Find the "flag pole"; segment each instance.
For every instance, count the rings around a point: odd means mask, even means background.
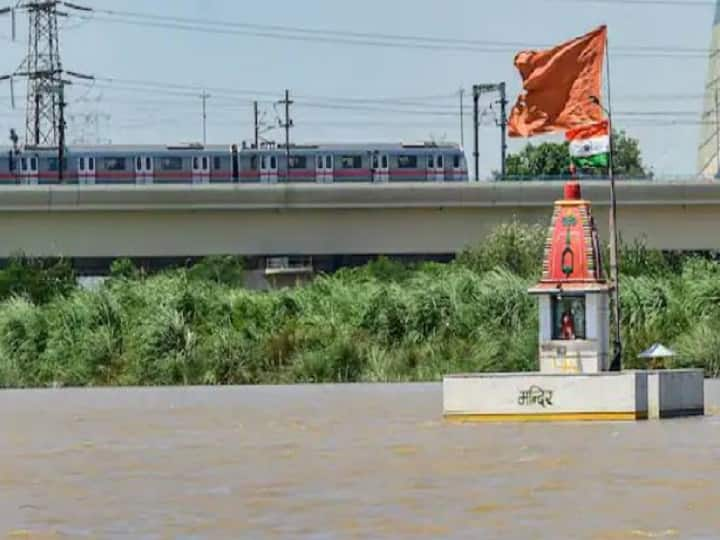
[[[620,283],[619,272],[618,240],[614,164],[614,139],[612,115],[612,102],[610,68],[609,41],[606,33],[606,44],[605,48],[606,62],[606,79],[608,102],[607,110],[609,129],[609,153],[608,172],[610,184],[610,210],[609,214],[611,283],[613,287],[613,312],[615,323],[614,355],[610,367],[610,371],[622,371],[622,348],[620,299],[619,290]]]

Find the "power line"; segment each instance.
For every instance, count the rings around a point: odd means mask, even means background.
[[[213,96],[225,99],[235,99],[247,96],[277,96],[277,92],[264,90],[234,89],[200,86],[166,82],[152,81],[132,79],[133,80],[102,77],[97,77],[95,85],[100,88],[124,90],[139,92],[155,93],[159,88],[170,95],[185,97],[194,97],[201,96],[204,91],[213,92]],[[393,105],[398,107],[413,106],[425,107],[426,106],[451,111],[455,111],[455,106],[416,101],[420,99],[442,99],[456,96],[456,94],[443,94],[430,96],[402,97],[390,98],[384,97],[374,98],[320,96],[305,94],[298,94],[296,98],[305,100],[310,105],[316,105],[330,108],[337,107],[337,103],[347,103],[356,104],[359,109],[363,104],[378,105]]]
[[[130,11],[106,10],[95,10],[106,16],[95,16],[96,21],[134,25],[144,27],[169,29],[226,35],[240,35],[296,41],[312,41],[322,43],[369,46],[388,48],[401,48],[455,52],[516,53],[519,48],[549,47],[553,44],[529,44],[525,42],[508,41],[475,40],[430,36],[405,35],[369,32],[342,31],[292,26],[268,25],[240,22],[231,22],[197,18],[177,17]],[[672,46],[640,46],[613,47],[613,55],[621,57],[654,58],[683,57],[681,58],[706,58],[708,53],[707,49]]]
[[[205,90],[211,92],[220,99],[233,100],[245,96],[269,96],[276,97],[278,92],[267,90],[209,87],[205,85],[193,85],[169,82],[101,77],[97,77],[95,85],[102,88],[138,92],[154,93],[159,89],[172,92],[167,94],[179,97],[199,97]],[[335,107],[337,103],[345,103],[362,105],[366,104],[374,106],[387,104],[402,107],[428,107],[449,112],[456,111],[458,107],[454,104],[447,104],[431,103],[430,100],[456,100],[458,95],[456,91],[445,93],[421,96],[371,97],[359,97],[315,95],[309,94],[295,94],[296,98],[329,107]],[[616,101],[684,101],[705,98],[704,94],[696,93],[658,93],[654,94],[621,94],[614,97]],[[268,99],[266,103],[273,102]]]

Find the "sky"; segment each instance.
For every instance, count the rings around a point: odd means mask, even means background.
[[[470,90],[473,84],[507,81],[510,104],[517,98],[521,81],[512,63],[516,51],[559,43],[607,23],[609,30],[612,103],[616,126],[640,140],[645,162],[659,175],[683,175],[695,173],[700,114],[708,62],[705,52],[709,47],[715,8],[711,0],[665,0],[650,4],[613,0],[362,0],[277,0],[273,2],[230,0],[76,0],[99,11],[83,20],[74,15],[61,23],[62,62],[65,69],[97,76],[96,83],[79,82],[68,90],[70,140],[168,144],[202,140],[201,89],[207,87],[207,142],[216,145],[253,139],[252,99],[259,99],[265,125],[276,126],[280,108],[274,104],[288,88],[292,94],[293,142],[385,142],[439,140],[461,142],[459,89],[465,88],[464,143],[471,162],[472,142]],[[480,129],[480,170],[482,177],[499,168],[499,129],[493,124],[498,111],[489,109],[495,97],[489,94],[482,99],[483,125]],[[26,53],[26,19],[19,15],[17,42],[10,41],[10,17],[0,17],[1,73],[13,72]],[[23,127],[23,99],[12,110],[7,82],[0,84],[0,134]],[[144,24],[126,24],[131,16],[107,14],[107,10],[226,23],[209,25],[210,33],[176,28],[185,22],[146,18]],[[440,48],[397,46],[396,35],[409,35],[432,39],[474,40],[483,44],[432,42]],[[276,128],[263,134],[267,139],[284,140],[282,131]],[[292,26],[293,32],[255,27],[245,25]],[[389,34],[389,38],[363,38],[351,33]],[[646,47],[662,48],[667,54],[643,55]],[[510,152],[521,148],[527,140],[511,140]],[[22,99],[24,83],[16,80],[14,92]],[[327,39],[307,30],[335,31]]]

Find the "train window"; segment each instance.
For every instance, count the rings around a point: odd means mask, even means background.
[[[142,158],[138,157],[136,159],[136,169],[139,171],[143,170],[142,169]]]
[[[146,157],[145,164],[146,162],[146,171],[150,171],[152,168],[152,162],[150,157]]]
[[[267,166],[266,156],[262,156],[261,159],[261,168],[262,170],[266,170]]]
[[[92,171],[94,171],[95,167],[95,160],[93,157],[89,157],[88,160],[87,165],[88,163],[87,170]]]
[[[289,159],[289,165],[291,169],[303,169],[307,168],[307,156],[291,156]]]
[[[343,169],[357,169],[361,168],[362,164],[362,157],[359,155],[343,155],[340,159],[341,164],[339,165]]]
[[[199,168],[199,158],[197,157],[193,157],[193,168],[194,170],[198,170]]]
[[[83,157],[79,158],[79,169],[82,171],[86,170],[85,169],[85,159],[86,158]]]
[[[453,155],[453,167],[457,169],[458,168],[460,168],[460,157],[459,155],[455,155],[454,157]]]
[[[258,156],[256,155],[252,155],[250,159],[250,170],[257,170],[258,168]]]
[[[28,166],[27,161],[28,161],[27,158],[21,158],[21,170],[23,171],[27,171]]]
[[[160,159],[159,168],[163,171],[175,171],[182,170],[183,166],[181,157],[164,157]]]
[[[427,167],[431,169],[432,168],[434,167],[434,160],[433,156],[428,156],[427,161]]]
[[[275,156],[271,156],[270,161],[270,169],[273,170],[277,169],[277,159]]]
[[[38,161],[36,157],[32,157],[30,160],[30,170],[33,171],[37,171],[38,169]]]
[[[58,171],[58,165],[59,161],[58,158],[48,158],[48,170],[54,172],[54,171]],[[63,158],[63,170],[67,170],[67,160]],[[81,162],[81,169],[82,167],[82,160]],[[81,160],[83,159],[82,157]]]
[[[377,155],[374,155],[373,158],[372,163],[372,167],[375,169],[379,168],[379,159]]]
[[[203,156],[202,159],[202,169],[206,171],[207,170],[209,169],[209,163],[208,158],[207,156]]]
[[[217,156],[213,158],[213,169],[215,170],[219,170],[222,168],[221,163],[221,158]]]
[[[402,155],[398,157],[398,167],[401,168],[408,169],[413,168],[417,168],[418,157],[414,155]]]
[[[388,168],[388,159],[387,155],[383,155],[381,161],[383,170]]]
[[[443,157],[442,155],[438,155],[436,164],[437,168],[444,168]]]
[[[105,170],[112,171],[122,171],[126,170],[126,158],[120,158],[112,157],[110,158],[104,158],[104,166]]]
[[[317,169],[322,169],[323,167],[323,157],[321,156],[317,156]]]
[[[329,155],[325,157],[325,161],[326,165],[325,168],[328,169],[332,169],[333,167],[333,160],[332,156]]]

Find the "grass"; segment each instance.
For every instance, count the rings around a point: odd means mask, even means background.
[[[361,268],[344,270],[318,279],[304,288],[257,293],[243,289],[241,265],[231,258],[214,258],[197,267],[169,270],[150,277],[124,260],[114,265],[112,278],[97,290],[87,291],[68,285],[68,268],[45,267],[34,262],[25,287],[19,261],[1,276],[0,331],[0,387],[18,387],[126,385],[251,384],[261,383],[435,381],[448,372],[479,371],[528,371],[536,368],[538,323],[536,302],[526,291],[539,277],[544,230],[511,223],[502,227],[482,246],[462,253],[454,263],[405,266],[383,259]],[[657,340],[677,349],[672,366],[702,366],[710,377],[720,375],[720,264],[691,256],[666,255],[635,245],[624,247],[625,272],[621,290],[626,366],[636,366],[636,354]]]

